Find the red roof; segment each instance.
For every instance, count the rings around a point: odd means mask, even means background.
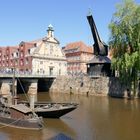
[[[11,46],[13,47],[9,47],[11,52],[17,51],[16,50],[20,47],[16,46]]]
[[[6,46],[4,47],[0,47],[0,51],[1,49],[4,55],[5,53],[5,51],[9,48],[10,53],[15,52],[18,48],[18,46]]]
[[[79,49],[80,53],[81,52],[93,53],[93,47],[88,46],[84,43],[81,41],[77,42],[75,42],[67,44],[64,49],[64,51],[76,49]]]
[[[25,52],[25,54],[27,54],[29,49],[35,47],[35,44],[37,43],[30,42],[26,42],[22,41],[19,45],[19,47],[24,46]]]

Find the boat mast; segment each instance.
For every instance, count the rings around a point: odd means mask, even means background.
[[[12,85],[12,94],[13,104],[17,104],[17,98],[15,90],[15,67],[14,65],[13,72]]]
[[[13,73],[12,86],[12,96],[15,96],[15,68],[14,66]]]

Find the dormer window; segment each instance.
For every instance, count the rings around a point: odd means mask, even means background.
[[[23,50],[23,45],[21,45],[20,49]]]
[[[34,47],[37,47],[37,43],[34,43]]]

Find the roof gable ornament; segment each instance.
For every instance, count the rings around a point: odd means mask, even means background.
[[[54,27],[50,24],[49,23],[48,30],[50,30],[54,31],[53,28]]]
[[[50,24],[48,27],[47,31],[48,35],[47,33],[47,38],[51,38],[49,37],[54,38],[54,30],[52,25]]]
[[[54,36],[54,30],[52,25],[50,24],[48,27],[47,32],[47,36],[43,38],[42,39],[43,42],[52,42],[50,43],[60,44],[60,43]]]

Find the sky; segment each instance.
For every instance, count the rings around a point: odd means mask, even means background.
[[[53,26],[55,38],[60,41],[60,46],[62,47],[69,43],[78,41],[82,41],[88,45],[92,45],[94,43],[89,25],[86,17],[90,8],[96,24],[97,29],[101,38],[104,42],[108,43],[109,37],[109,31],[108,26],[111,21],[112,16],[116,9],[116,4],[121,2],[121,0],[0,0],[0,46],[13,46],[17,45],[22,41],[30,41],[38,39],[45,37],[47,33],[46,31],[50,23]],[[136,0],[137,3],[140,3],[140,0]]]

